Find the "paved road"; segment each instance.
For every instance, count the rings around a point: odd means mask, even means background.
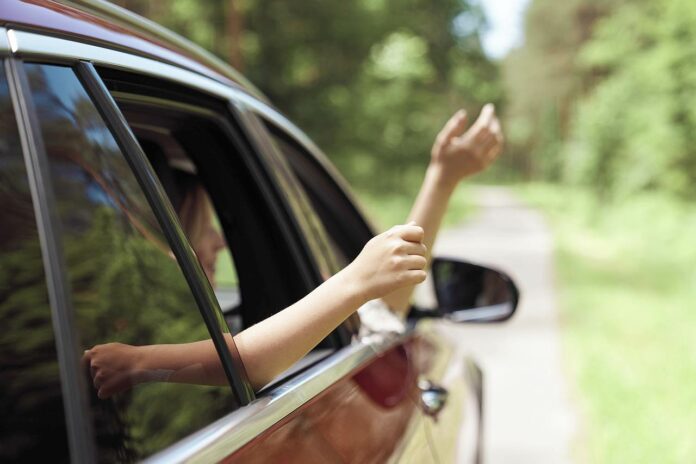
[[[501,324],[456,326],[452,328],[452,336],[459,340],[462,351],[473,353],[485,374],[485,392],[484,462],[489,464],[504,463],[571,463],[571,446],[577,423],[569,397],[560,344],[558,315],[555,301],[551,235],[541,216],[519,202],[508,189],[486,186],[475,191],[479,208],[475,217],[465,224],[442,232],[435,246],[435,254],[461,257],[467,260],[495,266],[508,271],[522,291],[521,305],[511,321]]]

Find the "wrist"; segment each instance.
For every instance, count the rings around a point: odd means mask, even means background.
[[[462,178],[455,175],[442,164],[436,161],[431,161],[426,171],[425,177],[425,181],[431,184],[435,188],[449,194],[453,192],[456,187],[462,179]]]
[[[336,274],[330,279],[335,284],[336,288],[333,293],[345,301],[349,306],[355,310],[371,299],[368,294],[366,286],[360,283],[358,279],[354,277],[352,270],[352,266],[348,264],[348,266]]]

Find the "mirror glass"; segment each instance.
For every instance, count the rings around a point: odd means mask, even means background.
[[[411,313],[412,317],[441,317],[457,322],[492,322],[506,320],[512,316],[517,306],[519,293],[513,281],[507,274],[491,268],[450,258],[434,258],[429,278],[431,289],[432,300],[424,305],[416,305]],[[420,303],[426,299],[417,298]]]

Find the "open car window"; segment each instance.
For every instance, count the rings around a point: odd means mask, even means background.
[[[164,81],[102,68],[100,73],[166,190],[173,207],[179,214],[186,205],[189,190],[184,184],[195,184],[201,187],[209,201],[213,226],[221,233],[225,246],[218,250],[213,268],[214,278],[208,273],[231,330],[237,332],[262,320],[288,306],[306,293],[301,273],[294,270],[298,259],[292,253],[284,225],[279,223],[256,165],[245,153],[247,149],[243,135],[230,115],[227,103],[198,93],[192,89],[169,85]],[[197,238],[191,235],[193,229],[181,223],[204,269],[212,268]]]
[[[352,261],[360,252],[365,243],[371,238],[373,234],[369,226],[343,190],[315,157],[290,134],[270,121],[264,122],[276,145],[289,164],[294,174],[299,180],[311,204],[314,213],[319,219],[337,260],[343,265]]]
[[[181,213],[188,194],[183,184],[192,183],[202,188],[210,206],[212,224],[226,245],[218,250],[212,276],[208,275],[231,331],[236,333],[267,318],[303,297],[321,282],[313,277],[318,274],[308,254],[291,208],[284,206],[280,183],[248,137],[244,126],[227,101],[221,101],[187,88],[144,76],[139,76],[101,67],[99,72],[165,188],[185,232],[204,269],[208,267],[206,253],[198,244]],[[342,343],[336,334],[331,334],[306,358],[277,379],[283,379],[300,371],[316,360],[335,350]]]

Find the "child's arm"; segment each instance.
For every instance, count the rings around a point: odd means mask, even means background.
[[[502,150],[503,138],[501,129],[492,104],[486,104],[482,110],[478,118],[470,128],[466,131],[467,121],[466,114],[462,109],[452,117],[438,135],[432,148],[431,160],[426,172],[424,180],[408,219],[417,223],[423,227],[425,233],[423,243],[431,251],[441,223],[452,194],[461,180],[483,170],[491,164]],[[410,307],[410,300],[414,286],[405,286],[381,299],[395,312],[405,317]]]
[[[266,384],[305,355],[343,321],[367,301],[378,298],[404,286],[413,286],[425,280],[426,249],[422,242],[424,233],[421,227],[411,224],[395,227],[369,241],[355,260],[298,302],[235,336],[234,341],[253,387],[257,389]],[[107,398],[142,382],[159,381],[215,385],[228,384],[211,339],[185,344],[135,346],[113,343],[98,345],[84,353],[85,362],[89,364],[94,384],[100,398]]]

